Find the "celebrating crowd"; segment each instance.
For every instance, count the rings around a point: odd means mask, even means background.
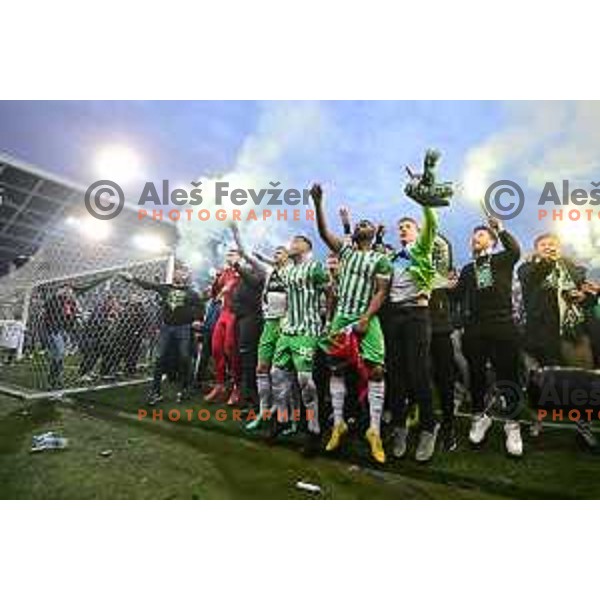
[[[471,425],[468,437],[470,444],[481,445],[493,423],[492,408],[500,406],[508,455],[519,456],[523,453],[520,419],[523,415],[522,394],[513,392],[527,388],[527,373],[534,367],[575,366],[589,370],[599,365],[599,286],[586,279],[585,269],[561,254],[560,240],[551,232],[535,238],[530,256],[523,258],[519,242],[492,216],[471,234],[472,260],[458,272],[454,269],[451,242],[439,232],[439,203],[413,198],[423,206],[421,223],[409,216],[398,219],[397,244],[386,243],[384,229],[368,219],[352,225],[348,209],[340,209],[343,235],[334,234],[326,221],[322,188],[315,184],[311,190],[319,235],[330,251],[324,265],[312,256],[313,241],[304,235],[293,236],[288,247],[278,247],[271,258],[245,251],[237,227],[232,227],[235,243],[226,253],[225,264],[215,278],[206,299],[192,290],[186,270],[178,268],[171,284],[158,284],[127,278],[160,294],[164,314],[149,404],[161,402],[161,377],[175,359],[179,365],[180,401],[190,396],[190,387],[206,385],[211,362],[214,366],[214,384],[205,397],[205,402],[222,402],[251,409],[256,418],[248,422],[246,430],[266,429],[270,438],[303,434],[306,452],[337,450],[349,434],[349,424],[364,433],[372,458],[382,464],[390,454],[397,459],[407,454],[409,432],[417,429],[415,460],[430,461],[437,448],[451,453],[460,442],[455,421],[457,388],[465,390],[471,399]],[[196,376],[191,375],[194,329],[203,318]],[[588,422],[581,418],[575,430],[590,448],[598,446]],[[523,315],[516,318],[515,281],[519,282]],[[533,418],[532,432],[539,435],[541,424]]]

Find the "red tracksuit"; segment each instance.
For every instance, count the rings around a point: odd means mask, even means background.
[[[235,316],[231,309],[231,301],[233,293],[239,282],[239,275],[235,269],[226,267],[216,279],[213,289],[214,294],[222,298],[222,310],[213,330],[212,339],[212,352],[215,363],[216,379],[217,384],[225,384],[227,364],[232,372],[235,385],[239,385],[240,379],[240,365],[239,354],[237,350],[236,327],[236,321]]]

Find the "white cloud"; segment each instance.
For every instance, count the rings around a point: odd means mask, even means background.
[[[319,133],[324,126],[325,117],[321,106],[315,102],[266,102],[261,104],[261,111],[255,131],[246,138],[240,148],[234,166],[229,172],[213,177],[201,174],[198,178],[202,181],[203,202],[200,208],[210,210],[212,215],[219,208],[229,211],[235,208],[242,211],[242,222],[238,223],[244,243],[248,249],[255,247],[272,247],[287,241],[289,224],[272,219],[261,221],[262,210],[271,208],[264,205],[256,207],[251,200],[243,206],[235,206],[227,199],[218,207],[214,199],[215,181],[228,181],[230,191],[236,188],[269,189],[271,181],[281,181],[280,189],[284,190],[290,187],[297,187],[307,182],[287,182],[286,160],[301,161],[313,151],[319,139]],[[179,223],[180,239],[178,255],[193,266],[198,263],[204,268],[208,263],[200,261],[199,254],[207,245],[208,239],[230,238],[225,230],[229,223],[212,219],[208,221],[183,221]],[[244,218],[252,208],[260,220],[245,222]]]
[[[463,194],[467,200],[478,203],[482,200],[488,185],[499,179],[510,179],[517,182],[537,199],[547,181],[554,181],[560,189],[560,182],[564,179],[570,180],[573,187],[580,186],[591,190],[591,181],[600,181],[600,102],[589,101],[567,102],[518,102],[505,104],[507,126],[493,135],[467,153],[464,163],[462,178]],[[600,238],[600,225],[596,222],[581,221],[573,224],[557,224],[555,227],[577,256],[592,263],[596,262],[597,246],[595,240]]]
[[[462,174],[463,190],[468,200],[479,202],[488,186],[497,179],[510,179],[527,184],[534,189],[542,189],[544,182],[565,179],[575,180],[600,174],[600,102],[519,102],[506,104],[507,128],[494,134],[467,153]]]

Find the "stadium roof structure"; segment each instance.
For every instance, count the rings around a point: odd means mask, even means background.
[[[85,187],[67,180],[21,161],[0,151],[0,277],[10,271],[11,266],[34,255],[42,245],[46,244],[57,236],[64,237],[64,228],[66,219],[76,213],[83,214]],[[172,223],[156,221],[139,221],[135,210],[129,208],[126,202],[125,208],[115,221],[115,235],[111,239],[111,244],[123,245],[137,233],[157,235],[167,247],[173,247],[177,240],[177,229]]]

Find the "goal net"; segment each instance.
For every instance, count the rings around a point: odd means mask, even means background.
[[[120,275],[126,272],[146,281],[159,282],[169,281],[174,263],[174,256],[166,249],[154,254],[116,246],[56,239],[40,249],[28,263],[0,280],[0,391],[25,398],[42,397],[64,392],[130,384],[145,381],[149,376],[160,323],[160,310],[156,295],[124,280]]]

